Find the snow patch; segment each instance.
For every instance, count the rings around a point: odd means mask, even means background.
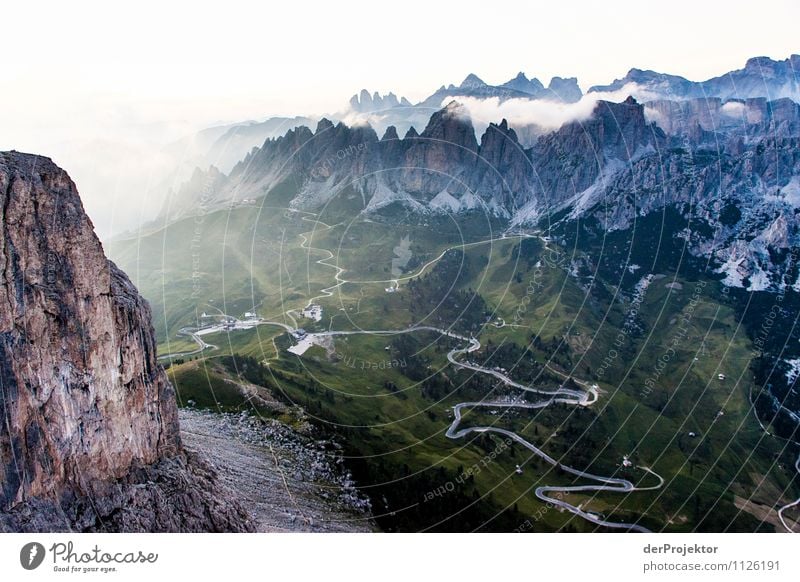
[[[511,228],[518,226],[529,224],[535,224],[539,219],[541,215],[537,201],[532,199],[517,210],[512,217],[510,225]]]
[[[794,208],[800,207],[800,176],[793,176],[789,182],[779,190],[784,200]]]
[[[461,206],[461,202],[444,189],[430,201],[429,206],[433,209],[448,212],[458,212]]]
[[[771,285],[769,277],[760,267],[756,266],[753,273],[750,276],[748,290],[751,291],[761,291],[768,290]]]
[[[413,210],[424,213],[427,209],[406,192],[392,190],[382,181],[378,181],[371,199],[362,213],[370,213],[396,202],[400,203],[409,207]]]
[[[726,275],[721,283],[729,287],[744,288],[743,280],[747,273],[745,269],[743,269],[744,258],[738,256],[732,253],[727,259],[715,272]]]
[[[784,361],[789,367],[785,375],[787,380],[787,383],[790,384],[794,383],[796,379],[800,376],[800,358],[798,359],[788,359]]]

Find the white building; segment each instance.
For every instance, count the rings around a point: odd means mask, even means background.
[[[322,306],[315,304],[306,307],[301,313],[303,317],[319,322],[322,318]]]

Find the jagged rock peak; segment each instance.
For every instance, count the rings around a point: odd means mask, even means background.
[[[519,72],[516,77],[501,85],[502,87],[529,94],[533,96],[538,96],[545,88],[537,78],[528,79],[524,72]]]
[[[319,135],[323,132],[334,128],[334,124],[326,118],[321,118],[318,123],[316,129],[314,133],[315,135]]]
[[[354,111],[364,113],[389,109],[403,105],[407,106],[411,104],[404,98],[399,99],[392,91],[383,96],[376,91],[371,94],[364,88],[360,93],[352,96],[349,102],[350,108]]]
[[[438,156],[451,158],[447,163],[472,163],[471,157],[463,152],[477,152],[478,146],[474,128],[466,109],[458,102],[452,101],[445,107],[435,112],[431,117],[420,137],[429,141],[428,146],[437,153],[430,154],[434,157]],[[424,163],[428,165],[445,163],[442,159],[432,162],[430,158]]]
[[[486,86],[486,83],[476,75],[471,72],[462,82],[459,87],[459,89],[472,89]]]
[[[501,134],[511,141],[518,144],[518,138],[517,134],[514,129],[510,128],[506,119],[505,118],[498,124],[490,123],[486,133],[485,132],[484,137],[491,132],[492,133],[497,133]]]
[[[394,140],[398,140],[399,138],[396,127],[392,125],[387,128],[381,140],[382,141]]]
[[[583,95],[578,83],[577,78],[573,77],[566,78],[558,77],[553,77],[548,86],[547,90],[556,96],[560,100],[565,102],[572,103],[579,101]]]
[[[463,145],[473,149],[477,147],[474,128],[467,110],[463,105],[454,100],[448,103],[445,107],[432,115],[425,129],[421,135],[427,138],[441,139]]]
[[[765,56],[758,56],[749,58],[745,64],[745,70],[749,70],[758,73],[762,72],[765,70],[771,70],[788,66],[795,68],[795,74],[800,74],[800,71],[797,70],[797,66],[800,65],[800,55],[796,54],[792,54],[786,60],[773,60],[772,58]]]

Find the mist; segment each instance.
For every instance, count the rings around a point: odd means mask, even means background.
[[[464,106],[479,136],[490,123],[498,123],[505,118],[512,127],[535,126],[543,133],[557,130],[566,123],[579,122],[589,119],[598,101],[620,102],[631,96],[641,102],[657,98],[657,96],[634,83],[629,83],[617,91],[609,92],[594,92],[586,94],[576,104],[543,99],[514,98],[501,101],[499,97],[481,98],[466,96],[447,97],[442,103],[442,107],[454,100]]]

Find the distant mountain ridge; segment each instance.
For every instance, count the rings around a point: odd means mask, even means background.
[[[492,85],[471,73],[458,85],[443,85],[422,101],[414,103],[393,93],[382,94],[364,89],[352,96],[344,109],[324,116],[335,122],[342,121],[348,125],[368,124],[381,136],[391,125],[402,136],[412,128],[424,128],[432,114],[453,100],[473,99],[480,103],[489,100],[500,105],[513,100],[516,111],[528,104],[536,107],[589,109],[594,99],[621,100],[631,93],[646,106],[648,118],[670,133],[681,127],[683,131],[707,131],[738,124],[742,111],[755,116],[760,106],[736,108],[727,101],[760,99],[764,102],[786,99],[800,101],[797,74],[800,56],[792,55],[783,61],[762,57],[750,58],[743,68],[700,82],[691,81],[682,77],[634,68],[624,77],[607,84],[592,87],[584,94],[575,78],[553,77],[547,87],[535,77],[529,78],[523,71],[502,84]],[[317,116],[272,117],[260,122],[250,121],[210,128],[164,148],[164,154],[176,160],[174,169],[151,179],[154,190],[163,193],[164,202],[159,217],[145,228],[157,227],[169,214],[171,201],[181,199],[195,167],[205,171],[212,166],[226,174],[253,149],[263,146],[266,140],[280,136],[301,125],[312,127],[321,118]],[[480,134],[492,123],[497,124],[505,117],[523,148],[531,148],[541,136],[554,131],[550,124],[543,125],[534,120],[517,119],[499,114],[493,119],[482,120],[476,127]],[[682,102],[696,101],[688,106]]]
[[[794,54],[782,61],[776,61],[768,57],[755,57],[748,60],[743,68],[700,82],[690,81],[680,76],[664,74],[647,70],[631,69],[626,76],[607,85],[592,86],[588,92],[609,92],[619,90],[631,83],[656,94],[659,99],[719,98],[723,100],[756,98],[761,97],[771,100],[782,98],[789,98],[796,101],[800,100],[800,85],[797,80],[800,75],[800,55]]]

